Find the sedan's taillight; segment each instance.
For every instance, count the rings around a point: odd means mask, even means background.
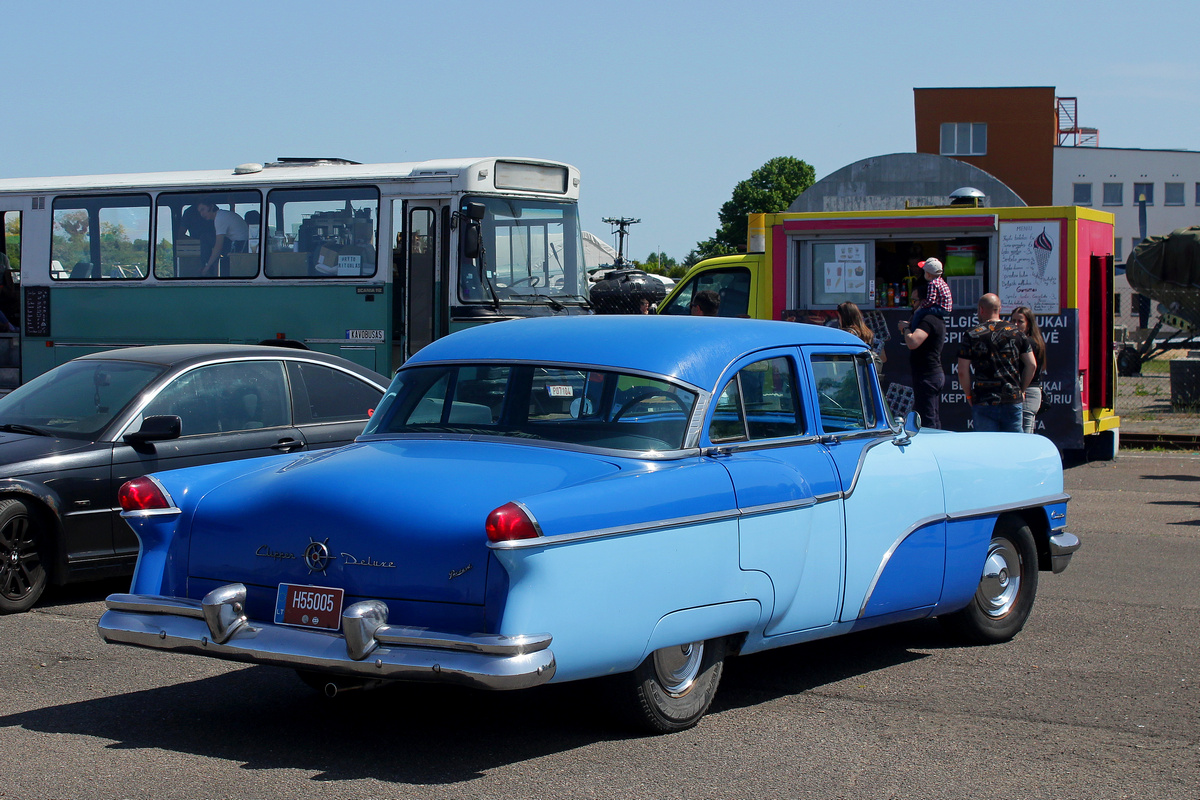
[[[493,542],[499,542],[535,538],[541,534],[537,525],[522,506],[514,502],[510,502],[492,511],[487,518],[485,526],[488,539]]]
[[[139,511],[171,508],[171,502],[157,482],[147,476],[142,476],[126,482],[121,486],[118,492],[118,502],[123,511]]]

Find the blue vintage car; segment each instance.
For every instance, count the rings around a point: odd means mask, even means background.
[[[1060,455],[1048,439],[1030,435],[920,431],[914,414],[903,426],[888,417],[868,350],[849,333],[805,324],[703,317],[601,316],[512,321],[466,330],[432,343],[403,365],[357,442],[332,451],[178,470],[130,481],[121,490],[123,513],[142,546],[130,594],[111,595],[98,629],[105,641],[296,669],[307,682],[333,693],[352,682],[444,681],[497,690],[615,675],[634,714],[657,732],[694,725],[712,701],[726,657],[933,615],[976,642],[1007,641],[1023,627],[1034,601],[1039,572],[1064,570],[1079,542],[1067,529]]]

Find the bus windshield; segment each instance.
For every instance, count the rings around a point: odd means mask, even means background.
[[[572,203],[560,203],[517,198],[467,197],[464,201],[484,204],[487,213],[481,223],[480,254],[472,259],[463,254],[459,268],[459,298],[466,302],[537,304],[540,298],[583,300],[586,294],[586,275],[577,206]]]

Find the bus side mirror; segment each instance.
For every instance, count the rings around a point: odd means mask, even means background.
[[[474,259],[479,256],[480,248],[480,233],[478,224],[473,223],[468,225],[464,228],[463,235],[463,256],[468,259]]]
[[[468,222],[463,231],[463,257],[470,259],[478,258],[480,253],[480,224],[486,215],[486,207],[483,203],[469,202],[462,207],[463,214]]]
[[[181,417],[174,415],[146,416],[139,431],[128,432],[123,438],[126,442],[132,445],[144,444],[150,442],[168,440],[177,438],[181,435],[182,427]]]

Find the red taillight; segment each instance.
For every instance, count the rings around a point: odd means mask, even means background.
[[[118,493],[118,501],[123,511],[134,511],[171,508],[171,504],[163,491],[157,483],[147,476],[143,476],[128,481],[121,486]]]
[[[517,504],[511,502],[492,511],[487,518],[485,526],[488,539],[493,542],[498,542],[534,538],[540,535],[538,527],[523,508]]]

